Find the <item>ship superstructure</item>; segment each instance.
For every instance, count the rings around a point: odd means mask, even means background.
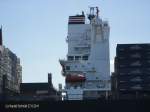
[[[99,16],[99,11],[98,7],[90,7],[90,14],[88,14],[89,23],[84,22],[87,19],[83,11],[81,15],[69,16],[68,27],[68,33],[66,41],[67,41],[68,45],[68,50],[67,59],[65,60],[60,60],[60,63],[62,67],[62,74],[65,78],[65,87],[64,91],[66,92],[66,99],[69,100],[75,100],[92,99],[96,99],[106,95],[110,90],[111,86],[110,85],[110,68],[109,47],[109,32],[110,28],[108,23],[107,21],[103,21]]]

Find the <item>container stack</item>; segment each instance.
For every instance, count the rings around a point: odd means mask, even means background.
[[[117,97],[122,98],[142,98],[149,97],[150,89],[150,44],[118,44],[117,47],[116,51],[115,64],[115,72],[112,79],[116,82],[113,83],[117,85],[116,86],[112,86],[116,89]]]

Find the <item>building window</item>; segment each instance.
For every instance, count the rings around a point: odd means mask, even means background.
[[[84,56],[83,55],[82,60],[88,60],[88,56]]]
[[[74,60],[74,57],[72,56],[68,56],[68,60],[70,61]]]

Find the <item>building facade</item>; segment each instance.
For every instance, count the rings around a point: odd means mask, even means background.
[[[14,98],[15,100],[26,101],[53,101],[62,100],[61,93],[55,89],[52,83],[52,75],[50,72],[48,75],[48,82],[38,83],[40,82],[36,83],[21,83],[20,86],[20,95]]]
[[[3,47],[2,40],[2,27],[0,30],[0,96],[7,95],[16,94],[20,92],[20,84],[22,81],[22,68],[20,64],[20,60],[14,53],[4,46]]]

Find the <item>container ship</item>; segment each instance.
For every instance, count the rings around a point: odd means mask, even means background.
[[[107,21],[103,21],[100,16],[98,7],[91,7],[88,15],[83,13],[73,16],[69,16],[68,25],[68,32],[66,41],[68,44],[68,49],[67,58],[64,60],[59,60],[60,64],[62,67],[62,74],[65,78],[65,86],[62,90],[62,85],[59,85],[59,92],[54,88],[52,82],[52,75],[50,72],[48,75],[48,83],[20,83],[20,93],[14,95],[6,92],[7,89],[5,88],[8,82],[4,76],[3,84],[1,82],[3,93],[0,99],[0,111],[4,110],[6,112],[13,112],[11,111],[19,112],[22,110],[29,111],[33,111],[42,112],[48,110],[48,112],[54,110],[56,112],[61,111],[70,112],[97,112],[101,111],[108,112],[112,111],[119,112],[145,112],[150,110],[149,103],[150,105],[150,43],[144,44],[118,44],[116,50],[116,55],[114,65],[114,73],[110,74],[110,66],[109,43],[109,35],[110,29],[109,25]],[[2,48],[2,29],[0,29],[0,45]],[[1,69],[4,68],[1,60]],[[3,52],[0,53],[2,55]]]

